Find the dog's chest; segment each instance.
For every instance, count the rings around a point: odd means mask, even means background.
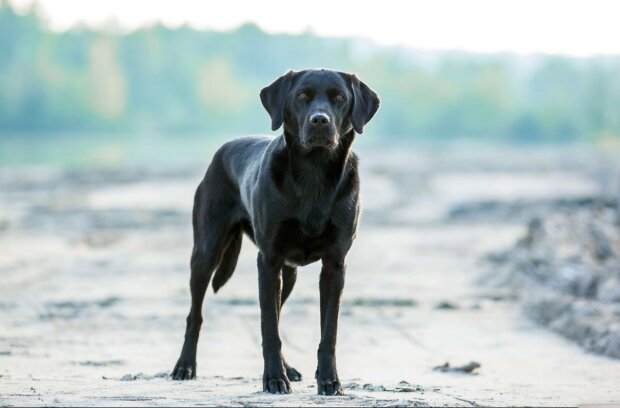
[[[329,220],[329,218],[319,219],[313,218],[308,222],[294,218],[292,218],[280,223],[274,244],[277,252],[283,255],[288,264],[295,266],[303,266],[321,259],[333,245],[337,242],[338,230]]]

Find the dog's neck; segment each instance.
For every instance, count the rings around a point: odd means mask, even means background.
[[[312,201],[323,201],[335,195],[340,185],[349,160],[351,145],[356,134],[352,130],[340,138],[339,145],[331,151],[325,148],[315,148],[308,150],[303,149],[297,141],[297,137],[284,131],[284,138],[286,142],[287,160],[287,170],[294,189],[299,197],[306,197]]]
[[[354,130],[341,137],[339,145],[332,151],[316,148],[308,151],[301,148],[297,142],[296,136],[289,134],[285,131],[283,140],[285,141],[279,162],[274,168],[279,167],[276,177],[281,177],[275,184],[280,184],[282,188],[291,188],[297,201],[294,205],[298,206],[298,218],[301,230],[309,236],[318,236],[324,231],[330,217],[332,206],[341,191],[347,183],[349,173],[356,170],[356,161],[351,158],[350,148],[355,136]]]

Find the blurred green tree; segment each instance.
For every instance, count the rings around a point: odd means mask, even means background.
[[[298,35],[268,35],[253,24],[246,24],[231,32],[198,31],[188,27],[170,28],[155,24],[124,34],[78,27],[60,34],[47,30],[35,6],[24,14],[20,14],[5,0],[0,3],[0,134],[16,133],[31,134],[50,132],[120,132],[152,130],[177,134],[204,131],[218,135],[243,132],[268,132],[268,122],[258,99],[259,89],[287,70],[321,66],[357,73],[377,90],[383,100],[381,112],[370,128],[380,137],[396,140],[410,138],[440,140],[460,137],[530,142],[535,141],[556,142],[603,137],[619,137],[620,131],[620,56],[577,59],[549,56],[475,55],[457,52],[423,52],[393,47],[379,47],[363,40],[321,38],[309,32]]]

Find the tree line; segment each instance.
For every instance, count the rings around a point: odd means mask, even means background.
[[[268,133],[269,122],[257,96],[261,88],[289,69],[324,67],[356,73],[382,96],[381,111],[368,130],[385,139],[440,139],[463,138],[556,142],[620,136],[620,57],[574,58],[542,55],[522,56],[507,54],[478,55],[461,52],[427,52],[396,47],[379,47],[366,40],[318,37],[310,32],[297,35],[267,34],[251,23],[227,32],[201,31],[188,27],[170,28],[157,24],[124,33],[109,29],[76,28],[63,32],[50,31],[35,8],[24,14],[17,13],[9,3],[0,1],[0,134],[36,134],[52,132],[161,132],[177,134],[207,132],[215,136],[240,132]]]

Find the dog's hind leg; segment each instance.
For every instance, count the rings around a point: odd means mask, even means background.
[[[210,254],[205,250],[194,247],[191,262],[191,273],[190,286],[192,301],[191,308],[186,320],[187,324],[184,343],[180,357],[172,373],[173,380],[186,380],[195,378],[196,374],[196,357],[199,332],[202,324],[202,305],[207,288],[212,274],[215,267],[214,254]]]
[[[191,302],[191,308],[188,316],[184,343],[181,354],[172,373],[172,379],[177,380],[186,380],[196,378],[196,358],[198,338],[202,322],[202,307],[205,294],[214,270],[222,260],[224,251],[233,239],[237,230],[232,228],[230,220],[230,210],[222,205],[222,192],[209,191],[203,183],[197,190],[194,208],[194,245],[191,258],[191,276],[190,280]]]
[[[297,274],[297,268],[286,265],[284,265],[282,269],[282,285],[281,306],[283,305],[290,295],[293,289],[296,282]]]
[[[292,291],[296,281],[297,273],[297,269],[293,267],[285,265],[282,269],[282,289],[281,302],[280,309],[282,307]],[[301,381],[302,377],[301,373],[291,366],[284,359],[283,363],[286,370],[287,377],[291,381]],[[277,316],[281,316],[280,311]]]

